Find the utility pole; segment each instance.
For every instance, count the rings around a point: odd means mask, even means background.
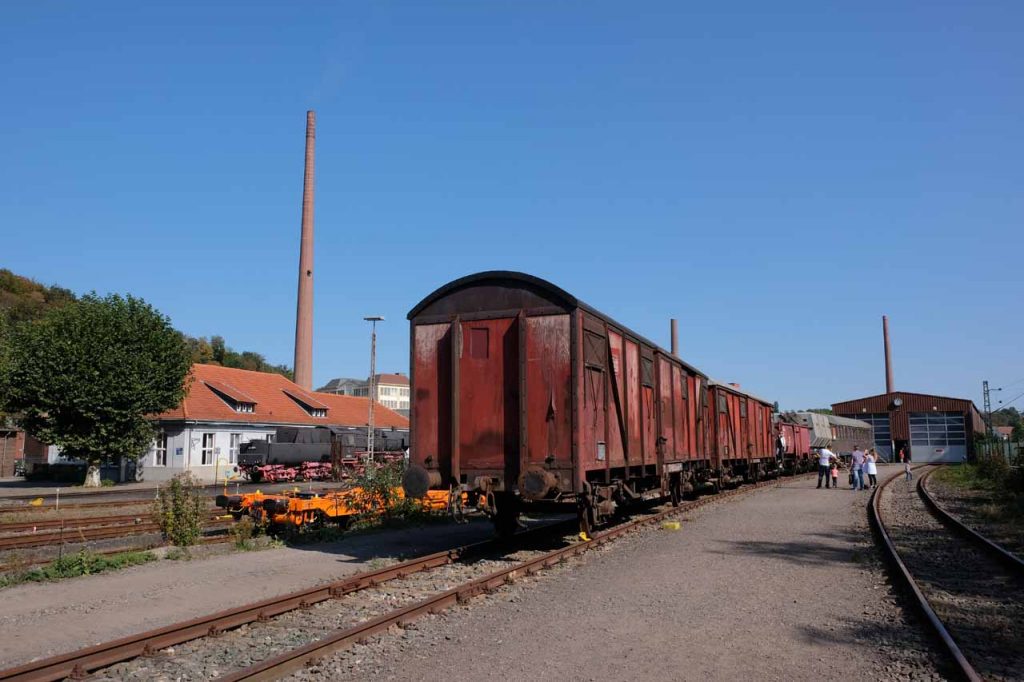
[[[384,321],[383,316],[368,316],[363,319],[371,323],[371,347],[369,384],[368,388],[369,396],[367,440],[368,462],[372,464],[374,460],[374,438],[375,434],[374,421],[374,404],[377,398],[376,394],[375,361],[376,334],[375,329],[376,323]]]
[[[985,414],[986,430],[987,437],[992,438],[993,433],[991,402],[989,383],[986,379],[983,383],[983,397]]]

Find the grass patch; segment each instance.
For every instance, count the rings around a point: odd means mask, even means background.
[[[63,557],[45,566],[0,577],[0,588],[30,582],[48,582],[117,570],[154,561],[158,558],[150,551],[132,551],[109,555],[100,555],[83,550],[77,553]]]
[[[960,465],[940,468],[933,476],[937,480],[956,488],[985,494],[985,501],[974,508],[979,517],[988,521],[1008,525],[1013,530],[1019,533],[1024,533],[1024,471],[1019,467],[1010,467],[1004,461],[996,462],[965,463]]]
[[[935,479],[954,487],[995,492],[1000,486],[999,482],[983,474],[979,466],[973,463],[965,463],[959,465],[942,467],[931,476]]]

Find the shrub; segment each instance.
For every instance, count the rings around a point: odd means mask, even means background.
[[[1009,465],[1005,457],[1000,454],[989,454],[979,457],[977,465],[977,471],[980,476],[995,482],[1001,482],[1005,480],[1010,471]]]
[[[257,534],[259,527],[248,516],[244,516],[230,527],[229,533],[232,538],[234,546],[238,549],[249,549],[253,537]]]
[[[186,547],[196,544],[201,537],[206,505],[198,480],[189,471],[176,476],[159,488],[153,506],[153,516],[166,540],[179,547]]]
[[[423,515],[421,506],[413,500],[402,497],[398,492],[404,471],[404,461],[366,464],[363,472],[357,475],[353,482],[356,487],[362,488],[363,494],[355,500],[355,506],[358,511],[358,522],[363,524],[389,521],[396,518],[407,519]]]

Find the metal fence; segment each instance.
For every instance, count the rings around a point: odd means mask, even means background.
[[[1003,456],[1009,463],[1014,464],[1021,463],[1024,456],[1024,443],[1005,440],[996,442],[981,442],[977,443],[976,452],[978,456],[988,457],[989,456]]]

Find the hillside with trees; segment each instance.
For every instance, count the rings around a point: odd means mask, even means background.
[[[46,286],[26,277],[18,275],[7,269],[0,268],[0,339],[6,328],[11,328],[22,323],[41,319],[47,312],[78,300],[73,291],[57,286]],[[223,337],[217,336],[196,338],[183,335],[188,346],[194,363],[211,364],[262,372],[277,373],[292,378],[292,370],[284,365],[272,365],[262,354],[252,351],[237,351],[227,346]]]

